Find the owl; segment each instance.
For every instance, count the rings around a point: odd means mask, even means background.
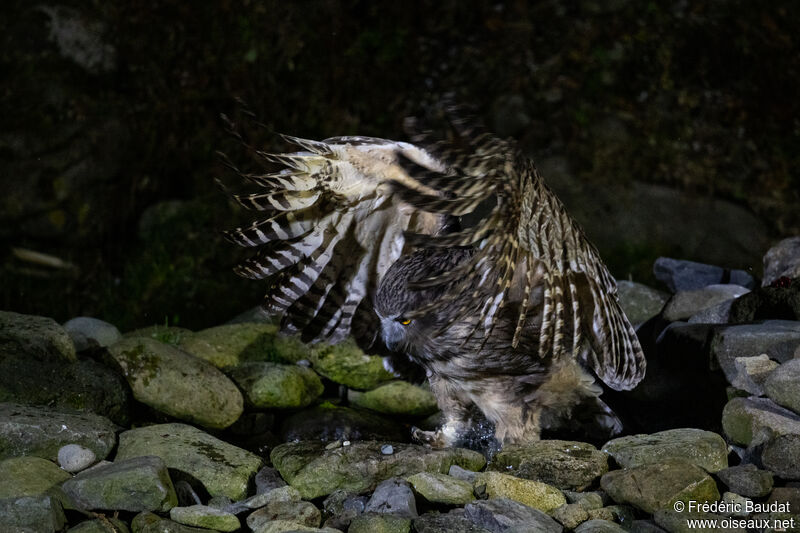
[[[393,367],[411,366],[423,369],[443,414],[444,424],[435,431],[413,430],[415,439],[436,447],[455,445],[470,428],[475,407],[495,426],[495,436],[502,445],[538,440],[543,429],[569,427],[573,421],[591,418],[611,433],[620,431],[619,421],[599,397],[602,391],[599,381],[616,390],[632,389],[645,375],[645,360],[635,333],[618,302],[616,282],[585,235],[514,142],[497,138],[466,120],[455,117],[447,140],[437,141],[430,132],[416,133],[408,143],[353,135],[316,141],[284,136],[298,150],[280,155],[253,151],[262,161],[279,167],[272,173],[238,173],[258,187],[258,193],[233,195],[242,206],[265,214],[252,224],[226,232],[228,240],[257,251],[235,269],[243,277],[270,281],[264,305],[268,313],[280,316],[283,331],[301,334],[304,341],[336,343],[351,335],[362,345],[386,355]]]

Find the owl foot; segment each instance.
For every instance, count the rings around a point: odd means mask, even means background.
[[[413,440],[425,445],[428,445],[433,448],[443,448],[455,445],[460,435],[457,424],[446,424],[435,431],[425,431],[413,426],[411,432]]]

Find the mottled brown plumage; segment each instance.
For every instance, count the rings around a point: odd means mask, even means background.
[[[234,243],[259,248],[257,254],[237,269],[242,276],[272,280],[264,305],[269,312],[282,315],[285,330],[302,333],[305,340],[336,342],[351,334],[364,345],[380,344],[424,368],[448,422],[437,432],[416,432],[418,439],[441,445],[454,443],[468,426],[469,406],[476,405],[496,426],[496,436],[503,444],[539,438],[540,430],[576,416],[581,408],[602,414],[608,427],[617,421],[600,400],[595,375],[613,389],[630,389],[642,379],[646,364],[634,331],[618,304],[615,282],[592,246],[526,157],[513,144],[469,127],[465,121],[454,120],[455,137],[449,142],[431,142],[427,134],[415,135],[413,144],[361,137],[339,137],[320,142],[285,137],[302,151],[282,155],[258,154],[266,160],[286,167],[272,174],[243,176],[265,189],[263,193],[236,197],[244,207],[269,212],[269,218],[226,233]],[[488,213],[472,226],[461,228],[457,218],[488,206]]]

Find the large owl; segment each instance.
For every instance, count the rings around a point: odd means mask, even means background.
[[[301,333],[305,340],[337,342],[352,334],[362,345],[389,351],[391,361],[412,362],[424,369],[446,421],[437,432],[415,431],[414,437],[435,446],[453,445],[468,430],[474,405],[495,425],[495,437],[503,444],[537,440],[541,431],[590,414],[610,431],[619,430],[618,421],[601,400],[598,379],[615,390],[632,389],[643,377],[646,364],[636,335],[618,302],[615,281],[585,236],[513,141],[501,140],[455,118],[449,141],[432,142],[430,134],[417,134],[410,143],[363,137],[335,137],[320,142],[287,137],[300,151],[277,155],[257,152],[259,158],[284,167],[270,174],[241,174],[264,191],[235,197],[244,207],[266,212],[268,217],[226,233],[238,245],[257,248],[256,254],[237,268],[239,275],[271,282],[264,304],[269,313],[281,315],[284,331]]]

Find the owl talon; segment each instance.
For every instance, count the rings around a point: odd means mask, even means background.
[[[447,445],[444,441],[441,430],[433,431],[425,431],[416,427],[412,427],[411,434],[413,440],[421,444],[430,446],[434,448],[441,448]]]

